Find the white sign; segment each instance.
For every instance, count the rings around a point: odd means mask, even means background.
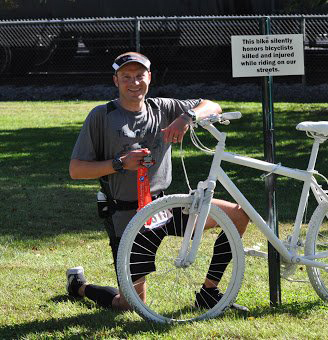
[[[232,59],[232,69],[233,77],[275,76],[292,75],[304,75],[304,59],[303,38],[303,34],[288,34],[286,35],[263,35],[231,36]]]

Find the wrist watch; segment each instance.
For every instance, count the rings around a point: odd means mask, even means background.
[[[189,109],[186,113],[186,115],[190,117],[192,119],[192,123],[195,123],[197,118],[196,113],[193,109]]]
[[[121,173],[125,173],[126,171],[123,167],[123,163],[119,156],[115,157],[112,161],[112,166],[115,171]]]

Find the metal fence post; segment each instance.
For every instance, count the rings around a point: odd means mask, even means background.
[[[275,146],[274,123],[274,117],[272,91],[272,87],[273,83],[272,76],[264,76],[262,84],[262,99],[263,121],[264,143],[264,153],[266,161],[273,163],[275,163]],[[269,276],[270,298],[270,306],[274,307],[281,304],[280,268],[280,259],[279,254],[269,242],[268,245],[268,258]],[[277,236],[279,236],[278,229],[275,188],[275,174],[271,174],[265,178],[265,188],[267,200],[267,223]],[[270,17],[262,17],[260,21],[260,33],[267,35],[271,33],[270,21]]]
[[[301,18],[301,32],[303,35],[303,41],[305,47],[306,28],[306,19],[303,15]],[[305,71],[303,76],[302,74],[302,84],[306,85],[306,73]]]
[[[140,54],[140,20],[137,16],[135,19],[135,42],[136,52],[139,52]]]

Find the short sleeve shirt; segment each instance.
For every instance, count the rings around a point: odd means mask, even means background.
[[[101,105],[96,107],[90,112],[85,121],[79,135],[72,153],[71,159],[76,159],[90,161],[108,160],[132,150],[143,148],[147,148],[150,150],[155,163],[149,170],[150,189],[153,196],[168,188],[172,180],[171,149],[170,143],[163,143],[163,134],[161,130],[165,128],[180,115],[190,109],[198,105],[202,99],[181,100],[166,98],[147,98],[144,107],[140,112],[134,112],[123,109],[119,104],[118,99],[114,100],[106,105]],[[115,199],[127,201],[133,201],[137,200],[137,171],[128,171],[125,173],[115,173],[108,176],[109,188],[111,196]]]

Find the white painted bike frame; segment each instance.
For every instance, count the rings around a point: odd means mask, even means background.
[[[196,224],[192,245],[189,254],[184,251],[182,262],[188,265],[194,261],[202,235],[204,228],[205,222],[209,212],[210,202],[214,192],[217,179],[240,206],[241,206],[249,217],[284,259],[285,262],[301,264],[328,269],[328,263],[316,262],[314,258],[328,257],[319,254],[309,257],[297,255],[297,245],[300,233],[302,221],[308,199],[310,187],[318,203],[328,200],[328,196],[318,184],[313,175],[316,173],[314,169],[318,153],[320,143],[323,142],[322,138],[314,138],[314,142],[312,148],[307,170],[294,169],[244,156],[231,153],[224,151],[225,145],[226,134],[218,131],[212,124],[202,126],[211,133],[218,141],[207,181],[207,187]],[[280,239],[276,236],[272,230],[232,181],[221,167],[221,161],[232,163],[266,172],[284,176],[304,182],[296,217],[290,244],[288,249]]]

